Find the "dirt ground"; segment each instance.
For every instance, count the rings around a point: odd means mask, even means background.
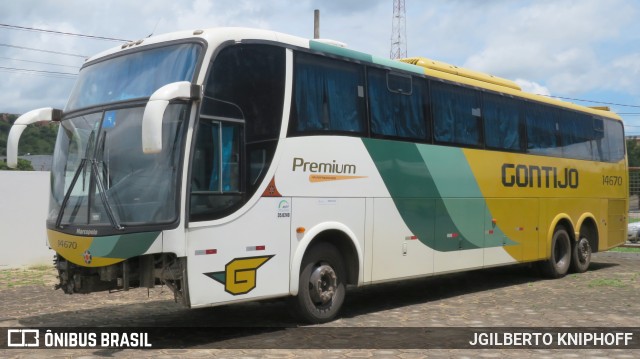
[[[589,272],[581,274],[570,274],[559,280],[543,280],[529,265],[495,268],[349,290],[343,312],[338,320],[319,327],[338,332],[350,328],[356,333],[373,330],[374,335],[386,333],[379,328],[396,328],[398,346],[390,349],[347,349],[337,340],[335,349],[287,349],[285,343],[273,341],[273,349],[221,349],[217,338],[181,345],[179,349],[126,350],[116,349],[10,349],[0,350],[0,357],[147,357],[151,358],[178,357],[309,358],[350,358],[355,357],[398,358],[535,357],[605,357],[628,358],[640,357],[640,350],[616,349],[518,349],[514,350],[498,349],[467,350],[457,349],[419,349],[402,347],[404,328],[497,327],[585,327],[640,328],[640,253],[595,253]],[[196,309],[184,308],[174,302],[172,294],[167,288],[137,289],[126,292],[68,295],[52,289],[57,275],[50,266],[37,268],[0,271],[0,327],[8,328],[61,327],[162,327],[167,329],[185,327],[258,327],[265,328],[294,327],[298,324],[288,313],[289,306],[285,300]],[[254,341],[253,333],[234,335],[237,343]]]

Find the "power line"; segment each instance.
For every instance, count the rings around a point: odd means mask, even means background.
[[[89,57],[85,55],[74,54],[47,50],[40,49],[25,47],[12,45],[8,44],[0,43],[0,47],[1,46],[20,49],[34,51],[49,53],[61,55],[71,56],[75,57],[84,58],[82,59]]]
[[[4,24],[0,24],[0,27],[3,27],[18,30],[37,32],[42,32],[54,34],[59,35],[80,37],[106,41],[119,42],[126,42],[130,41],[130,40],[98,36],[81,34],[42,29],[12,25]]]
[[[16,68],[0,66],[0,69],[5,70],[15,71],[22,72],[29,72],[47,74],[63,75],[68,76],[77,76],[77,74],[73,73],[62,72],[50,71],[41,70],[29,69]]]
[[[573,98],[557,96],[541,94],[537,94],[539,95],[554,98],[576,101],[587,102],[617,106],[640,108],[640,105],[634,105],[622,104],[607,102],[590,100]]]
[[[5,57],[1,57],[0,55],[0,59],[4,59],[14,61],[26,62],[33,63],[49,65],[56,66],[66,67],[70,68],[79,69],[79,67],[78,66],[74,66],[68,65],[59,64],[44,62],[29,60],[20,59]]]
[[[59,79],[63,79],[75,81],[75,78],[64,75],[51,74],[41,73],[25,72],[21,72],[20,75],[38,76],[43,77]],[[16,71],[12,71],[0,69],[0,72],[6,72],[11,73]]]
[[[51,78],[62,79],[71,80],[75,80],[75,78],[67,75],[63,75],[51,74],[44,73],[24,72],[18,72],[19,74],[24,75],[38,76]],[[0,69],[0,72],[14,73],[18,71],[6,70]]]

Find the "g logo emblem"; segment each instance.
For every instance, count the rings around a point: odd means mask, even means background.
[[[248,293],[256,287],[257,273],[257,269],[274,256],[273,254],[268,256],[263,256],[243,258],[238,258],[234,259],[225,265],[225,271],[221,272],[214,272],[204,273],[204,274],[220,283],[225,285],[225,291],[233,295],[239,295]]]

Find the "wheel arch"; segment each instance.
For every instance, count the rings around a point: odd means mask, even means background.
[[[550,227],[549,225],[546,241],[547,244],[546,249],[546,258],[551,258],[551,253],[553,240],[553,236],[556,229],[561,224],[567,231],[571,240],[572,244],[575,243],[576,237],[573,223],[568,215],[563,213],[564,214],[558,214],[552,221]]]
[[[358,241],[356,236],[348,227],[341,223],[337,222],[326,222],[317,225],[306,231],[299,240],[296,248],[291,260],[290,273],[290,295],[298,295],[299,275],[302,261],[309,248],[318,243],[324,242],[335,246],[338,251],[341,255],[347,272],[346,284],[354,284],[358,285],[362,283],[363,251]]]
[[[577,225],[578,231],[575,232],[574,242],[575,244],[577,238],[584,234],[586,237],[593,252],[598,252],[599,240],[599,232],[596,220],[592,213],[584,213],[580,218]]]

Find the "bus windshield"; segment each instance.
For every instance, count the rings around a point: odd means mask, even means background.
[[[200,44],[194,43],[181,44],[161,47],[148,50],[135,52],[89,65],[80,71],[78,80],[70,96],[65,112],[70,112],[82,108],[98,105],[148,97],[156,90],[169,83],[180,81],[192,81],[201,49]]]
[[[189,106],[185,104],[170,104],[165,113],[163,124],[163,150],[157,154],[143,154],[141,142],[141,125],[144,106],[96,112],[63,120],[57,138],[52,171],[50,210],[48,220],[57,227],[64,226],[109,226],[120,230],[129,225],[148,225],[174,222],[177,217],[176,201],[183,133],[188,118]]]
[[[65,110],[69,115],[62,121],[57,138],[52,169],[51,195],[48,225],[55,228],[91,226],[91,234],[120,231],[130,226],[165,224],[176,222],[178,216],[177,211],[180,159],[183,146],[184,129],[187,124],[190,105],[183,102],[169,105],[163,117],[163,150],[156,154],[144,154],[142,150],[142,119],[147,98],[160,87],[178,81],[193,81],[202,47],[200,43],[183,43],[146,49],[92,63],[82,69]],[[73,111],[96,108],[79,112]]]

